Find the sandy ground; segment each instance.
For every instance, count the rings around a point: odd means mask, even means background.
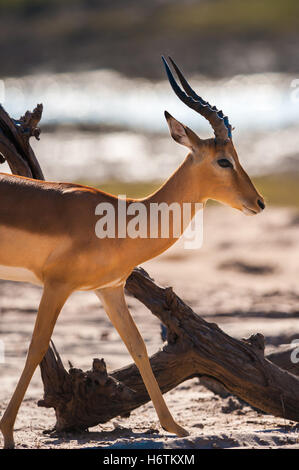
[[[181,241],[160,257],[145,264],[144,268],[162,285],[172,285],[176,293],[189,303],[194,310],[205,318],[217,322],[224,331],[237,338],[247,337],[253,333],[260,332],[264,334],[267,346],[273,348],[299,337],[299,287],[298,283],[299,265],[299,211],[288,209],[269,208],[261,216],[247,217],[228,208],[212,206],[204,211],[204,243],[200,250],[184,250]],[[292,422],[260,413],[233,397],[224,399],[214,394],[194,379],[187,381],[164,396],[174,416],[191,434],[186,438],[178,438],[161,430],[151,402],[132,412],[129,418],[117,418],[106,424],[92,428],[89,433],[66,435],[55,437],[43,434],[43,430],[51,428],[55,422],[54,410],[36,407],[36,403],[43,395],[39,369],[34,376],[20,410],[15,427],[16,444],[21,448],[80,448],[84,447],[139,448],[299,448],[299,428]],[[93,357],[104,357],[109,371],[132,362],[129,355],[110,323],[96,296],[92,293],[74,293],[63,309],[54,332],[53,339],[65,363],[70,360],[76,368],[90,369]],[[22,369],[35,318],[35,313],[41,293],[39,288],[26,284],[1,281],[0,286],[1,304],[0,339],[5,343],[5,362],[0,365],[1,386],[0,391],[0,409],[2,413],[9,400]],[[141,304],[128,297],[130,309],[146,342],[149,354],[154,353],[162,344],[159,321]]]

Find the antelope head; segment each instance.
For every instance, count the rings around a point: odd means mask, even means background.
[[[200,186],[199,194],[203,203],[208,199],[213,199],[237,209],[248,215],[253,215],[262,211],[265,207],[264,200],[255,188],[249,177],[240,164],[237,153],[232,141],[232,128],[226,116],[214,106],[213,107],[194,92],[173,60],[169,58],[180,81],[183,91],[177,83],[166,60],[162,57],[171,86],[178,97],[189,107],[200,114],[208,120],[213,129],[215,137],[211,139],[201,139],[190,129],[175,119],[165,110],[165,115],[171,134],[175,141],[187,147],[190,151],[188,157],[192,166],[192,177],[190,183]]]

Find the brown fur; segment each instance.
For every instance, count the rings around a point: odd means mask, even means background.
[[[177,240],[171,235],[167,238],[96,238],[95,225],[98,218],[95,214],[97,203],[106,202],[113,204],[117,215],[118,201],[116,197],[90,187],[67,183],[53,183],[16,176],[0,174],[0,266],[15,267],[30,270],[43,285],[44,289],[25,366],[13,396],[1,421],[0,428],[4,436],[5,447],[14,447],[13,428],[18,410],[35,369],[40,362],[47,349],[56,320],[65,301],[73,291],[81,289],[94,290],[101,299],[108,315],[127,347],[139,369],[163,427],[167,430],[181,436],[186,435],[186,431],[174,421],[167,407],[151,369],[144,343],[126,306],[123,289],[127,277],[135,266],[163,252]],[[183,163],[157,192],[141,200],[147,207],[154,202],[178,202],[181,206],[185,203],[206,202],[210,197],[238,209],[253,213],[261,212],[258,200],[262,200],[239,162],[238,157],[231,141],[203,140],[168,114],[167,119],[172,134],[176,141],[188,147],[190,151]],[[234,169],[220,168],[216,161],[220,158],[229,158],[233,163]],[[127,204],[138,200],[129,199]]]

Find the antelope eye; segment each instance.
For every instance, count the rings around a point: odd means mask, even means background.
[[[218,165],[224,168],[233,168],[233,166],[229,159],[224,158],[222,159],[217,160]]]

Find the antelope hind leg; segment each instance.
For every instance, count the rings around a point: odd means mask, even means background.
[[[31,341],[29,348],[25,365],[21,376],[17,385],[14,393],[0,422],[0,429],[4,438],[4,448],[14,448],[13,428],[18,411],[31,379],[36,368],[41,361],[48,348],[50,340],[56,321],[61,309],[69,295],[70,291],[65,285],[45,283],[44,289],[39,308]]]

